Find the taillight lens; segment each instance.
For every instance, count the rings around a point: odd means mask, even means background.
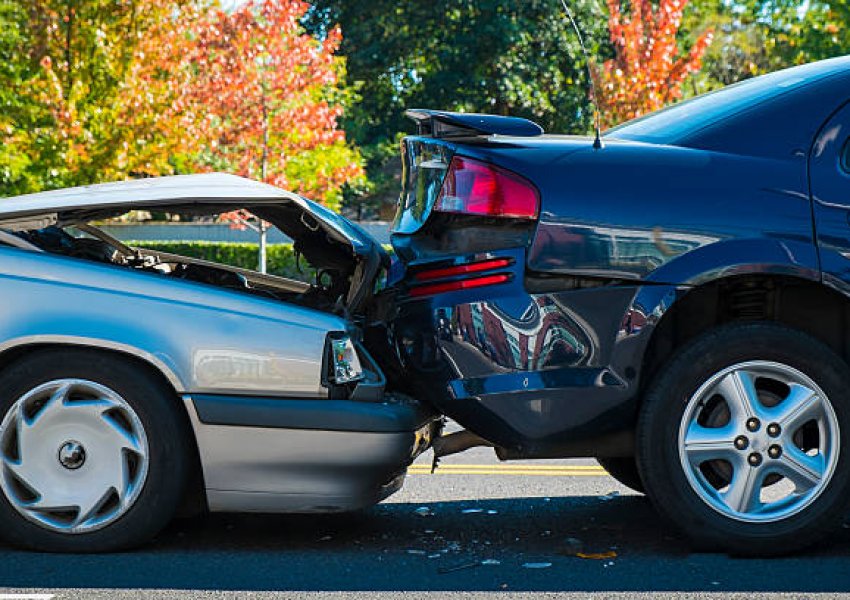
[[[524,219],[536,219],[539,211],[539,196],[536,188],[524,178],[510,171],[477,160],[455,156],[452,160],[434,207],[438,211],[442,212]]]
[[[416,281],[429,281],[457,276],[472,274],[509,267],[512,263],[512,259],[504,258],[497,258],[471,263],[462,264],[439,268],[428,269],[417,272],[413,276]]]
[[[490,275],[448,282],[427,284],[412,288],[409,293],[413,297],[419,297],[429,295],[434,295],[447,292],[464,290],[506,283],[511,280],[511,274],[501,273],[500,274]]]
[[[363,372],[356,349],[351,339],[347,335],[331,334],[328,339],[329,365],[329,381],[335,384],[343,384],[353,382],[363,378]]]

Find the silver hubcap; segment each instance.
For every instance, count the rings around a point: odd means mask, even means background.
[[[25,518],[45,528],[64,533],[83,533],[103,527],[121,517],[134,504],[144,484],[148,469],[148,442],[141,421],[126,401],[112,390],[93,382],[75,379],[63,379],[46,383],[26,393],[13,404],[0,425],[0,488],[8,501]]]
[[[745,522],[773,522],[789,517],[805,509],[819,496],[831,479],[839,454],[839,429],[836,416],[827,397],[811,379],[796,369],[783,364],[765,361],[753,361],[734,365],[712,376],[689,400],[679,432],[679,453],[682,466],[693,489],[710,507],[726,516]]]

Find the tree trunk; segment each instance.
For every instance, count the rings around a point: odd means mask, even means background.
[[[269,123],[268,109],[266,104],[265,91],[264,89],[263,98],[263,118],[264,122],[263,143],[261,165],[261,176],[263,183],[266,183],[268,163]],[[261,219],[259,219],[259,272],[265,274],[267,271],[267,230],[266,223]]]
[[[66,66],[65,95],[66,99],[70,97],[70,93],[73,82],[72,68],[73,54],[72,48],[73,40],[73,31],[75,15],[75,2],[72,0],[68,0],[67,6],[66,21],[65,47],[64,49]]]

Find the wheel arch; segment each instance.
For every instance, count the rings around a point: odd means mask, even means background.
[[[86,349],[111,353],[127,357],[148,367],[177,394],[184,392],[186,388],[185,383],[176,375],[176,370],[169,366],[165,360],[139,348],[117,342],[95,338],[59,335],[34,335],[10,339],[0,344],[0,369],[19,357],[37,349],[66,347],[76,349]]]
[[[35,336],[8,341],[0,346],[0,372],[15,362],[34,352],[50,350],[84,351],[101,353],[119,357],[143,370],[155,379],[169,392],[175,403],[179,406],[178,413],[183,416],[182,426],[186,435],[190,436],[190,447],[192,455],[188,458],[193,467],[186,482],[183,500],[178,511],[178,515],[194,515],[206,510],[206,500],[201,458],[190,414],[181,396],[183,387],[176,375],[165,363],[149,353],[121,344],[92,339],[72,338],[61,336]]]
[[[764,321],[782,324],[808,334],[824,343],[850,365],[850,336],[847,332],[850,325],[850,298],[817,281],[792,275],[748,273],[719,278],[694,287],[678,297],[655,324],[642,359],[642,385],[644,389],[674,352],[696,337],[714,327],[731,322]]]

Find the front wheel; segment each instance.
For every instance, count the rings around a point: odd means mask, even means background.
[[[658,510],[701,546],[743,555],[769,555],[786,553],[814,543],[838,527],[850,504],[850,411],[847,394],[850,389],[850,371],[845,363],[821,342],[801,332],[771,323],[725,325],[696,339],[677,353],[647,391],[638,426],[638,464],[647,492]]]

